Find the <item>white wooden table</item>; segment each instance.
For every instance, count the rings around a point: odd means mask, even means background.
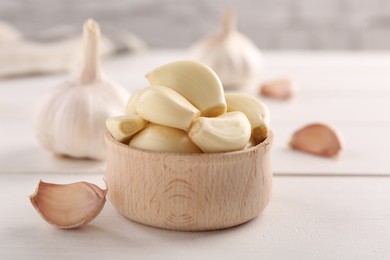
[[[300,91],[292,101],[284,102],[262,99],[270,107],[275,143],[271,153],[275,177],[273,198],[262,216],[244,225],[221,231],[193,233],[160,230],[135,223],[120,216],[108,202],[100,215],[88,225],[80,229],[69,231],[56,229],[43,221],[31,206],[27,196],[32,193],[40,179],[50,182],[66,183],[84,180],[102,185],[105,163],[56,158],[39,146],[32,132],[30,121],[32,109],[42,93],[67,76],[63,75],[7,80],[0,81],[0,255],[0,259],[214,259],[390,259],[390,58],[390,53],[302,52],[266,52],[263,80],[280,76],[290,76],[300,83]],[[293,131],[306,123],[319,121],[333,124],[344,135],[345,147],[339,159],[325,159],[293,151],[288,148],[287,143]],[[108,61],[104,64],[108,75],[131,90],[148,85],[143,75],[151,69],[172,60],[186,57],[182,51],[154,51],[147,54]],[[256,95],[257,88],[245,90]]]

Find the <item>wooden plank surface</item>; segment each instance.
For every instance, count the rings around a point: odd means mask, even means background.
[[[390,53],[298,52],[266,52],[263,80],[288,75],[300,83],[300,90],[295,98],[287,102],[279,102],[261,98],[270,107],[275,143],[271,153],[275,175],[273,196],[270,204],[261,217],[235,228],[214,232],[193,233],[165,231],[144,226],[125,219],[108,202],[100,215],[89,225],[81,229],[70,231],[58,230],[45,223],[31,206],[27,196],[32,193],[40,179],[50,182],[66,183],[84,180],[102,185],[106,163],[59,158],[55,157],[39,146],[31,129],[31,116],[34,105],[43,93],[65,79],[67,75],[57,75],[0,81],[0,182],[2,213],[0,217],[0,259],[156,259],[291,259],[390,259],[390,165],[387,158],[390,153],[390,118],[388,114],[390,95]],[[293,151],[287,145],[292,132],[303,125],[313,121],[331,123],[344,135],[345,149],[337,160],[321,158]],[[106,72],[113,79],[132,90],[148,85],[143,75],[151,69],[167,62],[185,57],[184,51],[156,51],[132,57],[125,57],[105,62]],[[258,85],[244,91],[256,95]]]
[[[271,125],[275,135],[275,145],[273,149],[273,167],[276,174],[302,173],[307,174],[390,174],[390,165],[387,161],[387,154],[390,154],[390,141],[388,133],[390,129],[390,77],[387,73],[390,69],[390,53],[348,53],[328,52],[318,53],[270,52],[264,54],[265,60],[263,78],[264,80],[280,76],[287,75],[299,82],[301,88],[295,98],[287,102],[274,101],[260,97],[268,106],[271,112]],[[38,144],[32,132],[31,119],[33,108],[43,93],[65,79],[67,75],[54,75],[52,76],[5,80],[0,82],[0,166],[0,172],[61,172],[65,171],[96,172],[103,172],[105,168],[104,163],[54,158]],[[301,154],[288,149],[287,143],[294,130],[310,122],[321,122],[333,124],[345,138],[345,148],[338,160],[330,160]],[[106,72],[111,78],[132,90],[146,86],[147,82],[144,76],[148,71],[164,63],[187,57],[183,51],[154,51],[154,52],[131,57],[125,57],[105,62]],[[258,85],[243,91],[257,96]]]
[[[0,217],[0,259],[46,259],[55,257],[57,259],[155,259],[261,259],[388,259],[390,255],[390,177],[278,177],[274,178],[274,190],[271,202],[261,217],[237,227],[220,231],[208,232],[176,232],[157,229],[141,225],[126,219],[118,214],[111,204],[107,203],[101,214],[86,227],[71,231],[57,229],[44,222],[31,206],[27,196],[33,192],[39,179],[52,182],[64,183],[84,180],[103,185],[102,175],[98,174],[0,174],[0,181],[2,213]]]

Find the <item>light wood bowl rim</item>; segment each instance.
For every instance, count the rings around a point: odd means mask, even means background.
[[[122,143],[113,138],[109,131],[106,131],[105,135],[105,139],[111,143],[120,147],[123,149],[127,149],[135,151],[139,153],[148,154],[148,155],[153,154],[156,156],[163,155],[167,155],[187,157],[195,157],[199,158],[206,157],[211,157],[232,156],[237,155],[237,156],[257,150],[263,148],[265,152],[270,150],[272,145],[273,139],[273,132],[269,130],[269,133],[266,139],[257,145],[250,148],[236,151],[229,152],[215,153],[188,153],[168,152],[154,151],[136,148],[131,146],[127,144]]]

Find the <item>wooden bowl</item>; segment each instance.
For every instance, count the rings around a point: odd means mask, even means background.
[[[271,132],[265,141],[258,145],[246,150],[224,153],[194,154],[155,152],[142,150],[130,147],[115,140],[108,132],[105,137],[108,148],[107,169],[105,179],[108,186],[108,196],[110,201],[121,214],[136,222],[155,227],[172,230],[197,231],[213,230],[231,227],[248,221],[258,216],[269,203],[272,190],[272,175],[269,151],[272,145],[273,136]]]

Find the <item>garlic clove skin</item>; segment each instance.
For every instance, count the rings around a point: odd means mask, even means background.
[[[312,154],[325,157],[336,157],[342,149],[342,139],[339,133],[332,127],[328,125],[320,123],[314,123],[305,126],[294,132],[289,143],[290,147],[293,149]]]
[[[233,90],[251,87],[258,84],[263,64],[263,58],[261,52],[249,38],[236,30],[236,16],[233,10],[228,9],[223,14],[220,31],[201,40],[190,47],[189,54],[192,59],[203,63],[210,67],[219,77],[225,90]]]
[[[133,135],[145,128],[147,121],[146,121],[138,115],[133,114],[135,115],[131,115],[111,117],[106,120],[106,126],[112,136],[118,141],[124,143],[128,143]]]
[[[91,221],[100,213],[104,206],[106,199],[107,190],[103,190],[93,184],[86,182],[80,182],[69,184],[53,184],[40,181],[35,193],[29,197],[32,204],[37,211],[45,221],[59,228],[66,229],[73,229],[85,225]]]
[[[223,93],[223,88],[219,78],[210,68],[198,62],[186,60],[169,63],[159,67],[145,75],[151,85],[159,85],[171,88],[180,94],[201,111],[201,115],[204,116],[211,117],[218,116],[226,112],[226,102]]]
[[[159,86],[150,86],[152,87],[145,88],[138,98],[137,100],[136,109],[137,114],[146,120],[153,123],[172,127],[188,131],[191,124],[200,115],[200,111],[182,96],[172,89],[167,87]]]
[[[207,153],[224,152],[234,151],[244,149],[250,139],[251,131],[251,126],[247,118],[244,113],[237,111],[235,112],[229,112],[221,116],[212,118],[202,117],[194,121],[188,133],[188,134],[191,139],[202,151]]]
[[[108,117],[114,116],[122,114],[129,95],[126,89],[108,80],[103,74],[100,67],[99,48],[100,30],[96,22],[89,20],[84,25],[84,58],[83,67],[76,77],[60,84],[49,91],[38,104],[34,112],[33,125],[38,141],[47,149],[55,154],[68,156],[78,158],[85,158],[103,160],[106,158],[106,148],[104,140],[104,134],[106,130],[105,122]]]
[[[289,78],[277,78],[279,79],[274,79],[263,83],[260,88],[260,94],[266,97],[267,97],[280,100],[287,100],[291,98],[296,92],[298,88],[298,84],[296,82]]]
[[[200,153],[202,152],[191,140],[188,136],[187,133],[179,129],[169,127],[160,125],[150,125],[143,130],[132,138],[129,145],[136,148],[152,151],[166,152],[185,153]]]
[[[257,144],[265,140],[268,135],[269,131],[270,119],[270,113],[267,106],[259,100],[251,96],[243,94],[237,93],[226,93],[225,96],[227,103],[227,108],[228,112],[235,111],[239,111],[245,114],[249,121],[251,125],[252,131],[252,136]]]

